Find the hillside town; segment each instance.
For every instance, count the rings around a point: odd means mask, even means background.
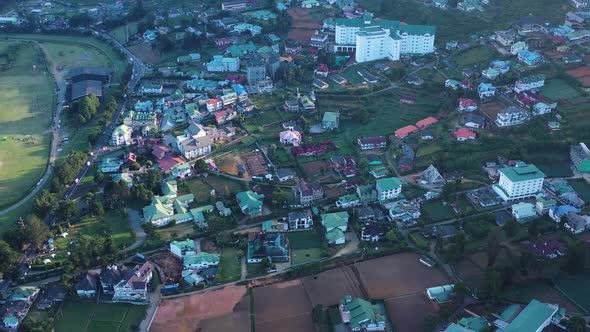
[[[590,122],[585,112],[590,98],[590,2],[580,0],[509,4],[494,0],[434,1],[274,0],[180,1],[124,0],[94,1],[81,0],[45,1],[29,0],[0,3],[0,109],[0,186],[0,331],[409,331],[479,332],[490,331],[590,331]]]

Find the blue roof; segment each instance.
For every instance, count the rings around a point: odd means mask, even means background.
[[[518,54],[519,56],[527,60],[528,61],[533,61],[541,57],[540,54],[537,53],[532,51],[526,50],[522,50],[518,52]]]
[[[478,87],[478,91],[482,91],[493,90],[497,89],[491,83],[487,83],[481,82]]]
[[[561,217],[569,212],[575,212],[577,213],[581,211],[581,210],[575,207],[568,205],[562,205],[560,206],[555,206],[550,208],[550,209],[553,214]]]
[[[245,87],[240,84],[234,84],[232,87],[234,91],[235,92],[239,95],[242,95],[247,94]]]

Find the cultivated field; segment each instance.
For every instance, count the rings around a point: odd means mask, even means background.
[[[157,311],[150,332],[167,332],[176,331],[181,332],[206,331],[230,331],[243,332],[250,331],[248,312],[248,305],[249,301],[246,292],[246,287],[242,286],[230,286],[214,292],[215,293],[208,292],[175,298],[162,301]]]
[[[122,304],[99,304],[87,302],[66,302],[58,312],[56,319],[55,332],[96,332],[101,331],[124,332],[129,332],[136,331],[144,317],[146,308],[145,306]]]
[[[426,295],[421,293],[408,296],[393,298],[384,301],[388,309],[389,318],[393,326],[395,332],[405,332],[424,331],[424,317],[430,314],[436,315],[437,309],[433,303],[428,299]]]
[[[541,91],[544,96],[552,100],[557,100],[575,98],[581,96],[580,92],[571,86],[565,81],[560,79],[553,79],[548,82],[545,86],[541,88]]]
[[[312,304],[309,299],[300,279],[266,286],[254,289],[254,311],[256,327],[256,331],[266,332],[277,331],[297,332],[302,331],[313,331],[314,329],[311,317]]]
[[[547,303],[553,303],[565,308],[568,312],[577,313],[582,313],[582,310],[569,300],[567,296],[562,295],[556,283],[555,289],[550,283],[540,280],[535,281],[528,281],[524,283],[515,284],[512,288],[503,294],[508,300],[520,302],[527,302],[534,299]],[[575,285],[576,290],[572,293],[572,289],[568,289],[565,286],[563,290],[565,294],[572,294],[577,299],[588,302],[583,298],[589,294],[579,291],[584,286],[577,281]]]
[[[289,15],[292,17],[291,29],[289,30],[288,37],[298,42],[303,45],[309,45],[310,38],[314,33],[315,30],[320,28],[322,23],[321,19],[317,18],[311,18],[310,11],[302,8],[293,8],[288,10]]]
[[[443,273],[436,269],[432,269],[425,266],[419,262],[420,255],[413,253],[402,253],[362,262],[355,265],[359,272],[361,281],[365,287],[369,298],[378,299],[386,299],[416,294],[420,293],[424,295],[425,290],[430,287],[448,284],[449,280]]]
[[[587,67],[583,66],[578,68],[570,70],[567,71],[567,74],[571,76],[577,80],[585,87],[589,87],[590,85],[590,67]]]
[[[15,60],[7,70],[0,72],[0,138],[0,206],[9,206],[28,192],[38,181],[44,173],[49,155],[49,147],[51,140],[51,132],[50,128],[54,102],[54,86],[53,79],[45,69],[45,61],[43,56],[31,43],[9,42],[0,42],[0,58],[5,58],[2,54],[10,47],[17,47]]]
[[[238,175],[238,166],[241,162],[238,155],[234,152],[230,152],[219,157],[215,158],[215,163],[221,172],[236,176]]]
[[[502,103],[498,101],[492,101],[494,102],[485,103],[480,105],[479,107],[482,112],[492,121],[495,121],[499,112],[503,110],[503,109],[507,107]]]
[[[355,273],[353,267],[342,267],[335,269],[326,271],[317,275],[304,277],[302,280],[303,284],[313,306],[320,304],[327,306],[338,304],[341,299],[346,295],[351,295],[354,297],[367,298],[362,290],[362,286]]]

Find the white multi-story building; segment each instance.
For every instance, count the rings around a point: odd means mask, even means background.
[[[123,279],[114,286],[114,291],[113,302],[143,302],[147,301],[147,296],[148,284],[151,282],[153,274],[153,267],[151,263],[147,262],[142,265],[134,267],[132,270],[128,271]]]
[[[362,18],[354,19],[350,19],[340,18],[335,20],[336,30],[334,52],[355,52],[355,57],[357,62],[365,62],[383,59],[388,59],[393,61],[399,60],[402,55],[417,55],[426,54],[434,52],[434,42],[436,30],[434,26],[416,25],[406,25],[402,24],[398,21],[384,20],[374,20],[371,14],[365,14]]]
[[[386,178],[378,179],[376,183],[376,188],[378,196],[379,201],[382,202],[393,199],[397,198],[401,194],[402,184],[399,179],[394,177],[389,177],[391,178]]]
[[[185,134],[176,137],[177,143],[177,147],[179,151],[185,158],[190,159],[196,158],[200,156],[208,154],[212,151],[212,140],[210,136],[208,136],[206,132],[202,126],[196,123],[192,123],[189,127],[185,132]]]
[[[532,164],[527,164],[520,162],[513,167],[506,167],[499,170],[500,177],[497,185],[494,185],[495,192],[505,201],[518,200],[534,196],[541,191],[543,184],[545,174]]]
[[[545,82],[545,76],[542,74],[537,74],[539,75],[534,75],[521,78],[517,80],[515,84],[514,91],[518,93],[525,91],[539,88],[544,86]]]
[[[119,126],[115,127],[111,136],[110,144],[116,146],[126,145],[130,145],[131,143],[131,138],[133,130],[128,126],[124,124]]]
[[[511,106],[498,113],[495,122],[498,127],[504,127],[518,125],[529,121],[531,117],[528,112],[518,107]]]

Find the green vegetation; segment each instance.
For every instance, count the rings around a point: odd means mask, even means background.
[[[416,231],[414,232],[409,233],[409,238],[415,243],[418,248],[426,250],[429,248],[429,240],[423,237],[419,232]]]
[[[453,218],[454,214],[449,204],[445,204],[441,201],[429,201],[421,206],[422,211],[425,218],[431,222],[436,222],[446,220]]]
[[[586,180],[582,179],[574,179],[576,180],[572,180],[568,181],[569,183],[572,187],[581,197],[585,202],[589,202],[590,200],[590,185]]]
[[[235,247],[224,247],[221,253],[221,257],[216,277],[216,281],[221,283],[226,282],[235,281],[239,279],[241,275],[241,264],[242,256],[239,249]]]
[[[564,80],[560,79],[553,79],[548,81],[541,89],[542,94],[546,97],[552,100],[557,101],[563,99],[568,99],[575,98],[581,96],[581,93],[570,85]]]
[[[295,249],[320,248],[322,244],[322,239],[319,234],[314,231],[300,231],[296,232],[291,232],[287,233],[287,237],[289,241],[290,249]]]
[[[324,250],[320,248],[308,248],[304,249],[291,249],[291,264],[294,265],[305,263],[311,261],[317,260],[321,258],[325,257]]]
[[[8,69],[0,72],[0,134],[0,207],[9,206],[23,196],[34,187],[44,173],[47,165],[51,135],[50,127],[54,101],[53,79],[47,71],[42,53],[30,43],[14,42],[2,42],[0,44],[0,57],[10,57],[10,64]]]
[[[77,332],[104,331],[127,332],[136,331],[145,314],[146,307],[144,306],[125,304],[99,304],[87,302],[65,302],[58,313],[55,326],[55,332]]]
[[[461,67],[467,67],[478,63],[491,61],[495,56],[494,51],[488,46],[481,46],[479,47],[471,48],[453,57],[454,62]]]

